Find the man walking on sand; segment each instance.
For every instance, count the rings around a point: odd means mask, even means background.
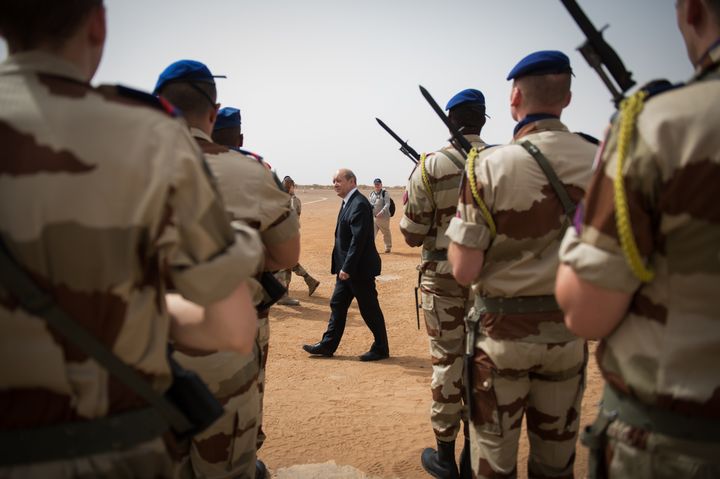
[[[331,272],[337,275],[335,288],[330,301],[331,313],[327,329],[319,343],[303,345],[303,349],[311,354],[331,357],[338,348],[345,328],[348,308],[355,297],[363,319],[373,334],[374,341],[369,351],[360,356],[360,361],[374,361],[389,358],[389,350],[384,318],[378,302],[374,278],[381,273],[381,261],[376,249],[372,233],[373,225],[371,204],[358,190],[356,176],[351,170],[343,168],[337,171],[333,178],[334,190],[343,200],[338,216],[335,234],[335,243],[332,254]]]

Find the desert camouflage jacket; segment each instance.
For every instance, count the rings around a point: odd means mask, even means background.
[[[540,296],[553,294],[558,261],[557,255],[562,234],[569,223],[559,199],[542,170],[533,158],[519,143],[528,140],[542,151],[574,202],[578,202],[582,197],[591,173],[591,165],[597,148],[577,134],[571,133],[559,119],[549,118],[528,123],[516,133],[514,140],[508,145],[482,151],[473,171],[466,169],[458,205],[457,217],[453,218],[447,232],[452,241],[465,246],[485,250],[485,261],[479,279],[473,286],[475,293],[484,297]],[[564,325],[562,311],[547,313],[537,313],[520,315],[489,313],[482,319],[486,334],[497,339],[508,339],[547,343],[567,341],[575,338]],[[478,191],[490,212],[497,228],[497,237],[491,238],[490,230],[472,193],[468,175],[474,175]]]
[[[625,160],[625,180],[632,230],[641,254],[654,271],[654,279],[642,284],[633,274],[622,252],[616,227],[613,187],[617,162],[618,122],[613,123],[586,199],[579,233],[571,227],[563,243],[561,259],[585,280],[604,288],[634,293],[627,315],[615,331],[603,340],[598,350],[598,362],[607,381],[621,391],[632,394],[644,402],[692,415],[720,418],[720,345],[720,202],[717,195],[720,178],[720,137],[716,128],[720,123],[720,86],[718,66],[720,46],[708,54],[708,61],[688,85],[649,98],[637,120],[636,129]]]

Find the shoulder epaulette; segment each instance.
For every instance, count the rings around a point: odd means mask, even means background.
[[[235,149],[239,152],[247,156],[249,156],[255,159],[260,162],[263,162],[263,157],[260,155],[251,151],[245,149],[239,148],[233,148]]]
[[[163,98],[155,96],[149,93],[120,85],[102,85],[97,90],[105,94],[114,94],[121,98],[131,100],[140,104],[148,106],[163,112],[172,117],[176,117],[181,116],[181,112],[169,102]]]
[[[640,88],[640,90],[645,91],[646,95],[645,100],[646,102],[652,98],[666,92],[683,86],[683,83],[674,84],[669,81],[665,79],[657,79],[659,80],[654,80],[647,83]]]
[[[573,133],[579,136],[588,142],[594,145],[598,145],[600,144],[600,140],[593,136],[589,134],[582,132],[575,132]]]

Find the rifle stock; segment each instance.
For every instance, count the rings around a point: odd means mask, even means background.
[[[624,93],[634,86],[635,82],[632,78],[632,73],[626,69],[622,61],[616,52],[604,39],[601,31],[598,31],[575,0],[561,0],[567,11],[572,17],[587,39],[578,49],[588,63],[597,73],[610,91],[616,106],[624,99]]]

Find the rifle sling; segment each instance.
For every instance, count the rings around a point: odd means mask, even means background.
[[[429,250],[423,249],[421,255],[422,261],[448,261],[447,254],[447,250]]]
[[[90,357],[94,359],[108,371],[152,406],[178,434],[191,430],[193,426],[184,414],[173,404],[152,388],[150,384],[128,365],[122,361],[97,339],[60,309],[51,296],[39,288],[27,272],[13,258],[5,243],[0,238],[0,282],[10,294],[16,298],[24,309],[35,316],[44,318],[52,329],[60,334]]]
[[[519,144],[533,157],[540,167],[549,181],[552,187],[560,200],[567,217],[572,220],[574,215],[576,206],[570,197],[566,189],[554,171],[548,160],[534,144],[527,140]]]

